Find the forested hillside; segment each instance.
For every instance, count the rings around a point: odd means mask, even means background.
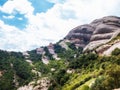
[[[34,62],[32,66],[27,62],[25,60],[21,53],[9,52],[4,51],[0,51],[0,61],[1,59],[0,66],[0,90],[16,90],[18,87],[26,85],[30,82],[33,81],[37,81],[43,78],[44,77],[48,77],[51,83],[49,89],[47,90],[111,90],[115,88],[120,88],[120,82],[119,84],[120,78],[120,49],[116,48],[112,53],[112,55],[110,56],[99,56],[96,54],[91,53],[87,54],[81,54],[77,57],[70,60],[62,59],[58,61],[54,60],[51,60],[47,65],[45,64],[41,61]],[[35,69],[36,67],[36,71],[38,71],[42,74],[39,76],[33,72],[32,73],[32,69]],[[35,82],[32,84],[37,85]]]

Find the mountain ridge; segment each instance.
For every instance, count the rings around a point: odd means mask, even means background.
[[[81,25],[76,27],[71,30],[70,31],[63,39],[58,42],[54,44],[50,43],[48,46],[42,47],[35,49],[36,53],[42,55],[41,58],[43,62],[47,63],[52,59],[58,60],[62,57],[58,54],[64,52],[66,49],[66,51],[75,49],[82,48],[84,53],[89,52],[94,52],[100,54],[107,55],[109,55],[104,53],[106,49],[107,51],[111,46],[112,48],[112,44],[106,44],[109,42],[114,38],[118,36],[120,32],[120,17],[112,16],[107,16],[93,21],[89,24],[87,24]],[[116,45],[116,48],[120,48],[119,45]],[[110,54],[112,51],[108,53]],[[119,43],[119,42],[120,41],[116,42]],[[62,49],[62,51],[59,50]]]

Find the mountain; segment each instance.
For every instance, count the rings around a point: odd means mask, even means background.
[[[41,55],[41,58],[43,62],[47,64],[51,59],[59,60],[59,59],[64,57],[60,55],[62,54],[60,53],[67,53],[67,51],[72,51],[70,52],[75,54],[72,57],[76,55],[76,52],[73,51],[75,51],[87,53],[88,52],[94,52],[98,54],[106,55],[110,55],[113,50],[117,47],[120,48],[119,38],[120,34],[120,17],[112,16],[108,16],[106,17],[105,17],[98,19],[95,20],[89,24],[81,25],[71,30],[64,39],[60,40],[58,43],[54,44],[50,43],[48,46],[44,47],[36,48],[38,49],[34,50],[35,53]],[[115,40],[116,36],[118,38]],[[33,56],[35,56],[34,54]],[[110,42],[111,41],[113,42]]]
[[[75,44],[76,48],[77,46],[79,47],[83,47],[84,49],[84,51],[91,50],[92,50],[101,45],[105,44],[115,37],[120,33],[120,19],[119,17],[111,16],[107,16],[109,17],[104,17],[100,19],[94,20],[92,23],[84,25],[79,26],[70,31],[68,35],[64,38]]]
[[[11,52],[0,50],[0,90],[112,90],[116,88],[120,88],[120,17],[112,16],[109,16],[98,19],[95,20],[89,24],[81,25],[73,29],[61,40],[54,44],[50,43],[48,46],[40,47],[30,51],[22,52]]]

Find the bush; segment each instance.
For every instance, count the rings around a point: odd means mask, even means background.
[[[16,72],[16,73],[21,79],[28,80],[30,78],[32,78],[32,74],[30,65],[26,62],[22,60],[14,60],[13,67]]]
[[[67,74],[65,69],[61,69],[57,72],[56,72],[54,76],[53,76],[55,80],[58,84],[62,86],[63,85],[65,84],[63,83],[67,83],[66,82],[69,78],[69,74]]]
[[[55,44],[54,47],[55,53],[62,53],[66,50],[59,45],[60,44]]]
[[[14,90],[15,88],[15,84],[13,82],[13,77],[14,75],[13,70],[8,70],[10,71],[5,72],[1,78],[0,76],[0,90]]]
[[[36,53],[36,50],[33,50],[28,52],[30,55],[29,59],[33,61],[41,61],[42,55]]]
[[[120,49],[118,48],[116,48],[113,52],[112,50],[112,55],[118,56],[119,54],[120,56]]]
[[[104,87],[103,82],[105,79],[105,77],[101,76],[103,77],[99,77],[94,81],[96,82],[92,84],[91,89],[92,90],[106,90]]]
[[[119,88],[120,86],[120,66],[115,64],[113,64],[113,65],[109,67],[109,68],[106,72],[107,75],[109,75],[109,77],[113,78],[114,84],[114,88]]]
[[[37,69],[37,71],[41,72],[43,74],[48,74],[50,70],[47,65],[40,61],[41,62],[37,62],[35,65],[35,66]]]
[[[94,62],[94,60],[97,60],[98,56],[99,55],[91,53],[86,55],[82,55],[79,57],[80,58],[74,59],[70,62],[68,67],[71,68],[77,69],[78,68],[86,67],[90,65],[90,63]]]

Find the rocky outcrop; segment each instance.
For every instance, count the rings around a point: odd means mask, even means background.
[[[70,41],[70,42],[75,44],[78,47],[83,47],[85,52],[86,51],[92,50],[100,46],[101,45],[105,44],[111,40],[115,37],[120,33],[120,17],[110,16],[107,17],[104,17],[100,19],[94,20],[92,23],[84,25],[79,26],[71,30],[65,38],[66,39]]]
[[[36,82],[34,81],[30,83],[27,85],[21,87],[16,90],[48,90],[49,86],[51,85],[50,80],[46,77],[45,77],[41,79]]]
[[[120,42],[117,43],[113,45],[105,51],[104,50],[103,55],[111,55],[111,52],[117,48],[119,48],[120,50]]]
[[[36,49],[36,53],[39,54],[44,55],[45,53],[44,49],[45,48],[41,47]]]
[[[95,29],[93,26],[89,25],[83,25],[79,26],[71,30],[65,38],[66,40],[67,38],[70,42],[75,44],[76,46],[81,47],[85,47],[90,41],[91,35],[92,37],[93,32]]]

